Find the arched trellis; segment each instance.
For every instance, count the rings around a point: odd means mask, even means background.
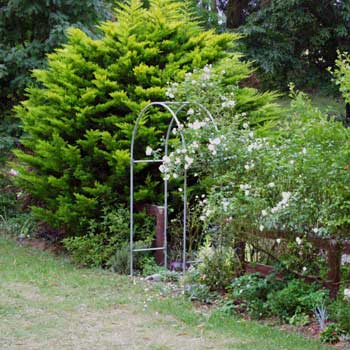
[[[182,131],[181,124],[178,116],[181,111],[192,105],[197,107],[207,116],[217,131],[217,126],[213,117],[209,110],[199,103],[193,102],[167,102],[153,102],[147,105],[140,113],[135,124],[132,136],[130,158],[130,275],[134,275],[134,253],[139,252],[153,251],[162,250],[164,255],[164,265],[166,269],[168,265],[167,258],[168,239],[167,235],[168,223],[168,179],[164,178],[164,230],[163,235],[164,239],[162,247],[142,248],[135,249],[134,246],[134,166],[138,163],[163,163],[163,159],[134,159],[135,147],[135,143],[140,121],[147,111],[155,107],[161,107],[170,114],[171,118],[168,127],[165,140],[163,157],[168,155],[169,148],[168,148],[171,131],[175,122],[180,135],[182,147],[186,149],[186,141]],[[183,241],[182,264],[182,268],[184,275],[186,270],[186,257],[187,225],[187,171],[184,167],[183,201]]]

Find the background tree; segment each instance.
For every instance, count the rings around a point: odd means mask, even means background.
[[[258,3],[256,9],[246,19],[246,23],[238,29],[245,37],[242,41],[248,56],[256,61],[266,81],[271,85],[286,88],[289,81],[295,81],[298,85],[314,88],[319,86],[321,81],[329,78],[326,72],[326,67],[333,66],[337,55],[337,48],[347,51],[350,47],[350,23],[348,19],[350,11],[350,2],[346,1],[318,0],[298,0],[292,1],[274,0]]]
[[[6,1],[0,0],[0,83],[1,87],[0,96],[0,113],[6,110],[23,97],[24,90],[31,80],[31,71],[35,68],[41,68],[45,63],[45,56],[55,48],[65,41],[65,30],[72,25],[82,28],[90,33],[97,21],[108,16],[107,8],[102,0],[83,0],[78,2],[71,0],[42,0],[31,2],[20,0]]]

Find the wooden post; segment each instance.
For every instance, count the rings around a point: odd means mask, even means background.
[[[146,204],[144,205],[136,205],[136,210],[145,210],[148,215],[153,216],[156,218],[156,237],[153,245],[155,248],[159,248],[164,246],[164,207],[155,205]],[[155,252],[155,257],[157,264],[162,265],[164,264],[164,252],[160,250],[156,251]]]
[[[334,240],[330,240],[327,253],[328,267],[328,281],[327,281],[329,285],[330,293],[331,298],[336,298],[341,280],[341,261],[342,249],[341,245]]]

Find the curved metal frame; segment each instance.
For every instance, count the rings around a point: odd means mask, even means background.
[[[137,163],[163,163],[163,160],[139,159],[135,160],[134,158],[135,142],[140,121],[148,110],[155,106],[163,107],[166,111],[170,113],[171,117],[166,135],[164,150],[164,156],[168,156],[168,145],[171,132],[175,121],[179,131],[181,139],[182,147],[186,149],[186,141],[182,131],[181,130],[181,124],[178,118],[178,114],[187,106],[194,105],[201,109],[209,118],[215,129],[217,130],[217,126],[213,117],[209,111],[205,107],[198,103],[194,102],[169,102],[153,102],[147,105],[140,113],[135,124],[132,136],[130,154],[130,275],[133,276],[134,270],[133,264],[135,252],[163,250],[164,254],[164,266],[167,270],[167,249],[168,203],[168,179],[164,179],[164,242],[163,247],[134,249],[134,165]],[[186,268],[186,259],[187,223],[187,170],[184,168],[183,208],[183,249],[182,264],[183,274],[185,274]],[[172,109],[173,105],[176,109]]]

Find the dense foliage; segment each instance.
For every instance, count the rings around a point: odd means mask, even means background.
[[[45,64],[45,56],[65,40],[65,32],[67,28],[73,25],[90,31],[98,20],[107,16],[107,11],[102,0],[85,0],[81,1],[63,0],[38,1],[32,2],[20,0],[13,1],[1,0],[0,5],[0,85],[2,86],[0,94],[0,115],[22,97],[26,86],[31,82],[31,71],[35,68],[42,68]]]
[[[93,39],[78,29],[70,29],[68,43],[49,56],[48,69],[34,71],[34,75],[40,85],[28,89],[29,99],[16,109],[26,135],[21,140],[27,151],[16,151],[20,162],[18,181],[39,203],[34,209],[37,217],[74,235],[85,231],[80,225],[83,217],[92,218],[100,216],[103,207],[126,201],[129,178],[129,150],[132,130],[139,111],[149,102],[166,99],[166,84],[173,79],[183,79],[187,72],[228,56],[237,61],[237,54],[226,52],[233,47],[236,36],[228,34],[217,35],[210,31],[204,32],[192,18],[186,6],[172,1],[151,0],[150,9],[144,9],[140,1],[134,0],[117,11],[117,22],[106,22],[99,25],[103,34],[102,39]],[[154,112],[142,121],[135,157],[145,157],[145,143],[157,147],[160,134],[168,120],[168,116]],[[136,200],[156,200],[154,189],[157,183],[152,183],[151,169],[148,176],[144,164],[136,168],[138,186]]]
[[[280,123],[273,134],[264,134],[264,130],[253,130],[254,118],[250,124],[249,117],[251,113],[237,115],[229,125],[221,127],[219,131],[214,130],[210,123],[203,122],[196,127],[193,122],[188,123],[186,130],[187,139],[191,140],[188,147],[188,152],[191,156],[191,168],[205,181],[209,197],[204,205],[203,218],[211,224],[223,222],[230,217],[232,230],[238,235],[263,231],[283,233],[288,232],[297,236],[315,236],[348,237],[349,227],[349,205],[350,193],[347,184],[350,175],[348,166],[349,150],[346,146],[349,142],[349,129],[344,128],[342,123],[330,119],[312,106],[305,96],[298,94],[291,110],[291,118]],[[179,164],[177,150],[170,155],[165,173],[177,175]],[[193,120],[198,116],[192,115]]]
[[[319,87],[320,78],[327,79],[326,68],[334,64],[337,49],[348,50],[350,46],[349,38],[350,30],[348,16],[350,9],[349,1],[313,0],[298,0],[294,1],[272,0],[267,2],[265,6],[261,6],[246,18],[246,23],[238,30],[247,36],[243,40],[248,56],[256,61],[265,79],[270,85],[286,87],[288,82],[293,81],[302,86],[315,88]]]

